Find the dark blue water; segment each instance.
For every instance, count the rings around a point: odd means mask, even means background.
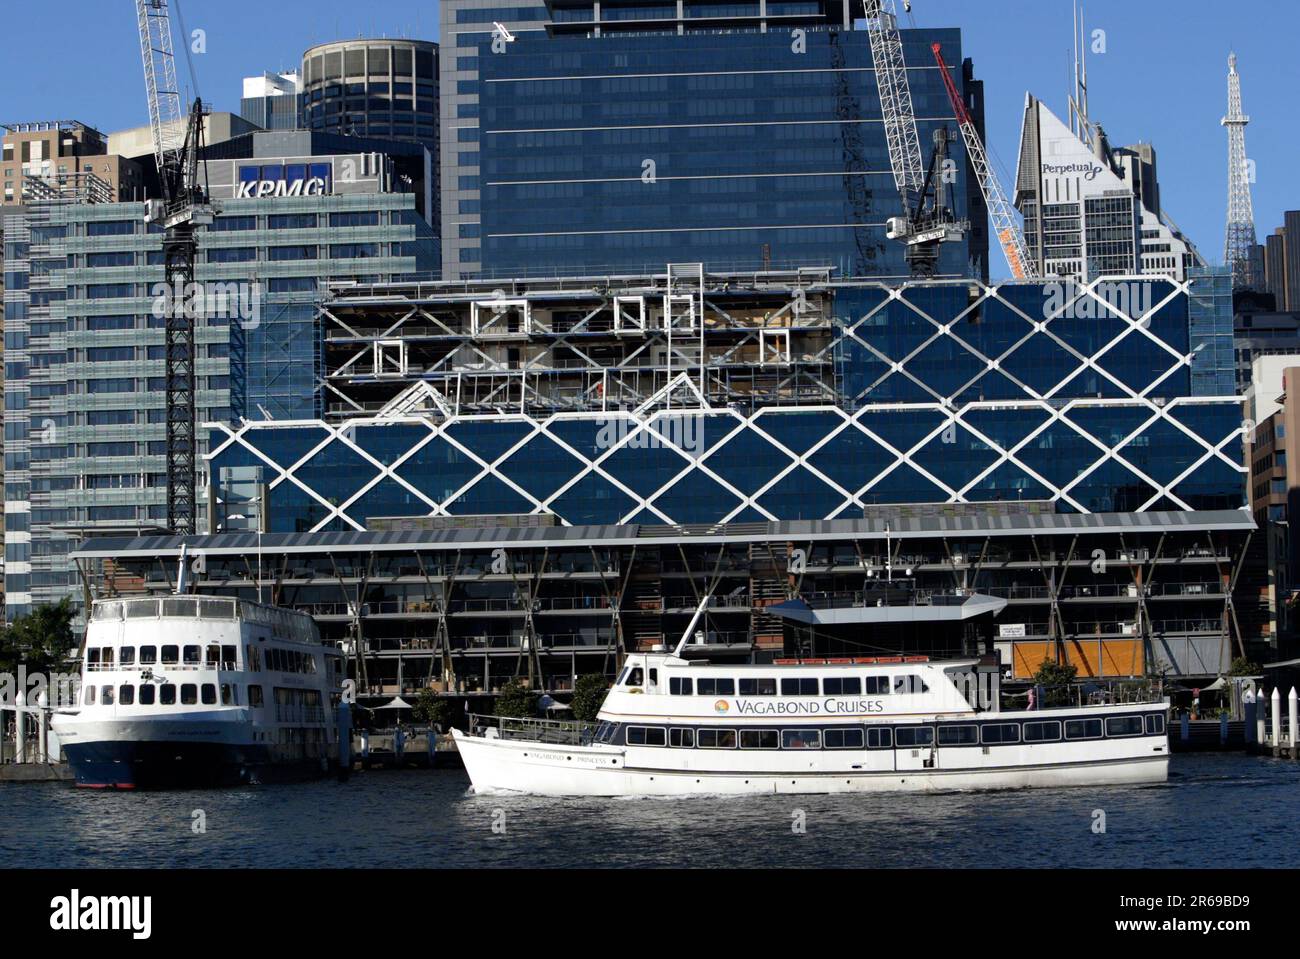
[[[1296,866],[1300,861],[1296,819],[1300,763],[1218,754],[1174,757],[1167,785],[907,796],[575,800],[468,796],[468,780],[460,770],[356,773],[351,781],[226,790],[139,794],[77,790],[62,784],[0,785],[0,867],[420,867],[567,866],[1126,867]],[[1105,834],[1093,833],[1094,810],[1105,811]],[[194,811],[202,809],[206,832],[193,832]],[[796,810],[802,810],[807,832],[793,832]]]

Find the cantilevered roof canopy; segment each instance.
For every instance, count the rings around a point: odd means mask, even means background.
[[[414,549],[573,548],[604,546],[747,543],[780,540],[798,542],[932,538],[945,535],[1004,536],[1161,532],[1250,531],[1257,529],[1252,516],[1243,510],[1076,514],[1044,512],[1001,515],[971,514],[937,505],[926,511],[908,507],[889,517],[682,526],[624,525],[517,528],[494,527],[461,529],[271,533],[259,537],[252,531],[190,537],[161,536],[88,538],[72,555],[84,559],[127,559],[175,557],[184,542],[192,555],[250,555],[259,549],[268,554],[311,554],[357,552],[409,552]]]

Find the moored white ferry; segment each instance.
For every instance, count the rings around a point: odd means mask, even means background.
[[[1000,710],[999,671],[974,660],[931,662],[920,656],[750,665],[708,665],[665,654],[632,654],[605,700],[594,728],[477,716],[469,733],[453,731],[457,746],[476,792],[518,792],[556,796],[612,796],[970,790],[1164,782],[1169,768],[1165,700],[1015,711]]]
[[[229,785],[316,777],[335,768],[339,751],[334,709],[341,686],[340,653],[323,643],[309,614],[235,599],[192,595],[98,600],[93,604],[87,627],[78,706],[56,712],[51,721],[79,786],[123,789]]]

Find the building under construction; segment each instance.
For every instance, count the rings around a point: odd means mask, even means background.
[[[491,687],[520,670],[559,688],[577,673],[612,667],[623,652],[690,638],[693,650],[759,661],[803,650],[896,649],[934,653],[998,647],[1007,671],[1025,677],[1046,657],[1074,660],[1086,676],[1215,675],[1243,648],[1231,600],[1241,554],[1254,528],[1246,502],[1237,398],[1204,393],[1192,367],[1198,343],[1189,285],[1148,277],[1071,287],[1063,300],[1052,283],[838,281],[827,271],[719,274],[677,264],[656,275],[496,283],[399,283],[337,288],[320,309],[325,418],[212,424],[208,524],[215,537],[88,541],[78,556],[93,591],[167,588],[183,541],[198,559],[197,588],[312,609],[326,631],[353,651],[359,678],[378,691],[436,681],[460,689]]]

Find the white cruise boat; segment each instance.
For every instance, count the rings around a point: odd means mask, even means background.
[[[593,726],[474,716],[470,732],[452,732],[476,793],[517,792],[554,796],[615,796],[971,790],[1164,782],[1168,775],[1167,700],[1001,712],[998,670],[974,660],[931,662],[920,656],[775,663],[771,665],[712,665],[654,653],[630,655]]]
[[[193,595],[99,600],[93,604],[87,627],[78,706],[56,712],[52,720],[78,786],[121,789],[229,785],[316,777],[336,767],[339,749],[335,712],[342,677],[339,650],[323,645],[316,626],[308,614],[240,600]]]

